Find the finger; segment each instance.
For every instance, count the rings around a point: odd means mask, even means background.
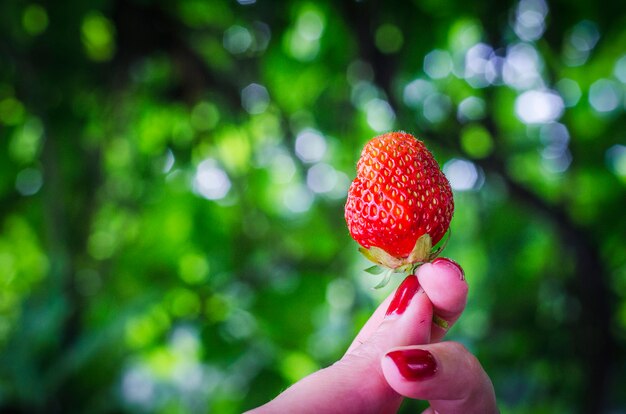
[[[429,300],[415,275],[408,275],[400,285],[382,304],[357,336],[358,342],[356,340],[346,354],[348,355],[358,350],[363,344],[367,344],[366,349],[370,349],[374,343],[383,349],[387,349],[394,346],[411,345],[426,343],[430,342],[430,323],[433,314],[432,305]],[[377,320],[381,320],[376,327]]]
[[[432,305],[424,292],[420,287],[416,276],[412,275],[406,278],[391,298],[381,323],[370,334],[363,343],[355,347],[338,362],[299,381],[272,401],[254,411],[254,414],[282,412],[315,413],[378,413],[395,412],[401,403],[402,397],[391,388],[383,376],[380,360],[390,348],[428,342],[430,338],[430,326],[432,319]]]
[[[433,323],[432,328],[431,341],[436,342],[440,341],[451,326],[458,320],[466,305],[468,290],[468,286],[461,268],[456,262],[446,258],[439,258],[431,263],[426,263],[420,266],[416,273],[421,286],[432,303],[435,315],[435,320],[441,318],[448,325],[445,329],[441,324]]]
[[[432,409],[439,414],[458,413],[494,413],[498,412],[492,383],[477,359],[463,346],[455,342],[443,342],[429,345],[396,348],[387,353],[381,362],[383,373],[389,385],[398,393],[406,397],[425,400],[429,401]]]
[[[395,291],[394,291],[379,305],[370,318],[364,325],[356,336],[346,352],[346,354],[351,352],[355,348],[367,341],[374,331],[376,331],[384,319],[385,315],[390,303],[394,297]]]

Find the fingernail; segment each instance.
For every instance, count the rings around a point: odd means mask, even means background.
[[[400,315],[405,312],[411,300],[419,288],[419,283],[417,277],[414,275],[409,275],[397,289],[395,294],[390,304],[386,313],[386,316],[395,315]]]
[[[390,352],[386,354],[394,363],[402,376],[408,380],[415,381],[423,380],[432,377],[437,371],[437,363],[433,356],[429,351],[421,349],[404,349]]]
[[[465,278],[464,272],[460,265],[458,263],[451,259],[447,258],[437,258],[431,263],[434,265],[438,265],[436,264],[447,266],[455,269],[458,273],[461,280]]]

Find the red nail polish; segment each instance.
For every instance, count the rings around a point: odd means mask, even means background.
[[[436,258],[432,263],[432,264],[436,264],[438,263],[443,264],[454,267],[458,272],[459,274],[460,279],[464,279],[465,277],[464,272],[460,265],[458,263],[451,259],[447,258]]]
[[[404,349],[390,352],[386,354],[394,363],[397,367],[401,375],[408,380],[417,381],[426,379],[432,377],[437,371],[437,364],[432,354],[428,351],[421,349]]]
[[[419,288],[419,283],[417,277],[414,275],[409,275],[397,289],[393,299],[390,304],[386,313],[386,316],[392,315],[401,315],[405,311],[413,297]]]

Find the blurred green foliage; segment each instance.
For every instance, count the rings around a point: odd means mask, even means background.
[[[345,227],[342,208],[360,150],[369,137],[398,128],[420,135],[436,155],[455,189],[456,210],[447,255],[462,263],[471,287],[467,310],[449,337],[462,342],[477,355],[494,381],[502,413],[626,412],[626,213],[626,8],[619,2],[523,0],[503,3],[418,0],[399,3],[378,1],[160,0],[35,2],[5,0],[0,5],[0,410],[7,412],[81,412],[237,413],[265,402],[297,379],[336,360],[392,285],[379,292]],[[414,412],[423,403],[407,401],[401,412]]]

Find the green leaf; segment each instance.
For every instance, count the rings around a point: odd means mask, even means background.
[[[373,289],[379,289],[385,287],[389,282],[393,273],[393,269],[388,269],[385,273],[382,280],[375,286],[374,285]]]
[[[377,265],[374,265],[370,267],[363,270],[366,272],[373,275],[377,275],[382,274],[385,270],[386,269],[382,267]]]

